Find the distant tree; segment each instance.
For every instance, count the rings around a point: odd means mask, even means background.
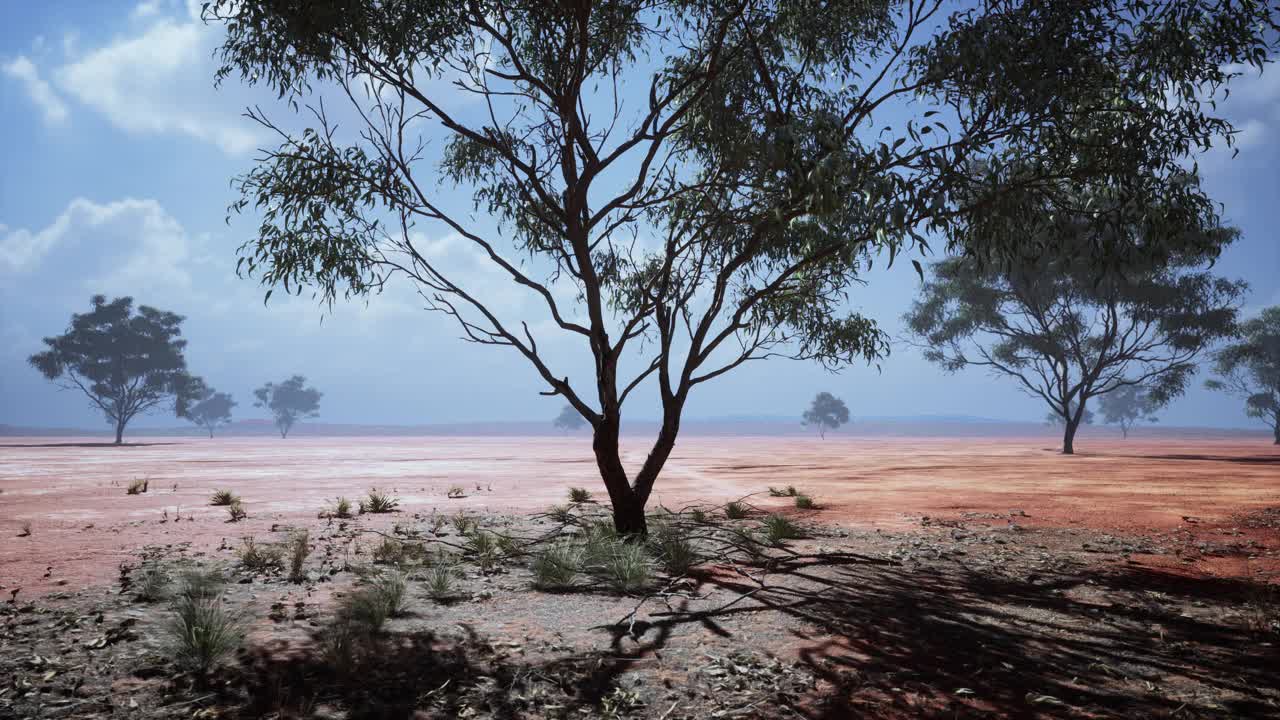
[[[565,405],[557,417],[552,421],[555,427],[567,432],[579,430],[587,425],[586,421],[578,411],[571,405]]]
[[[231,419],[231,410],[236,404],[228,393],[218,392],[202,384],[196,396],[198,401],[188,409],[187,418],[196,425],[206,429],[211,439],[217,427],[229,423]]]
[[[79,389],[115,428],[115,444],[121,444],[124,430],[134,417],[170,401],[177,417],[186,417],[190,403],[201,383],[188,373],[184,353],[187,342],[180,337],[183,317],[143,305],[134,314],[132,297],[120,297],[108,302],[103,294],[91,298],[93,310],[84,314],[73,314],[68,330],[63,335],[43,338],[48,350],[30,356],[29,362],[47,378],[67,389]]]
[[[820,392],[814,398],[809,408],[803,413],[803,424],[807,426],[814,425],[818,427],[821,437],[825,440],[825,432],[829,429],[833,430],[848,422],[850,417],[849,411],[843,400],[825,392]]]
[[[1147,387],[1149,400],[1161,405],[1184,391],[1200,353],[1234,331],[1238,305],[1248,286],[1211,275],[1201,268],[1238,234],[1233,229],[1215,228],[1201,238],[1204,251],[1187,250],[1164,262],[1133,262],[1125,273],[1099,273],[1084,260],[1090,247],[1106,240],[1106,230],[1035,206],[1029,208],[1024,232],[1052,234],[1058,242],[1075,245],[1077,251],[1058,256],[1029,256],[1010,263],[984,263],[970,257],[953,257],[933,265],[933,276],[905,318],[911,332],[923,342],[926,358],[952,371],[975,365],[1015,379],[1023,391],[1044,400],[1064,424],[1063,454],[1074,453],[1074,438],[1091,399],[1131,386]],[[1088,198],[1081,198],[1082,207],[1089,207]]]
[[[317,417],[319,413],[319,403],[323,393],[313,388],[305,387],[305,376],[295,375],[279,384],[269,382],[254,391],[257,401],[253,406],[269,409],[282,438],[286,438],[290,430],[300,419]]]
[[[1108,424],[1118,425],[1122,432],[1122,437],[1127,438],[1129,431],[1139,422],[1155,423],[1159,421],[1155,413],[1161,406],[1143,387],[1132,385],[1127,385],[1101,396],[1100,405],[1104,420]]]
[[[1216,353],[1213,371],[1219,377],[1208,380],[1206,384],[1210,389],[1223,390],[1246,399],[1246,415],[1263,420],[1273,431],[1275,444],[1280,446],[1280,306],[1274,306],[1263,310],[1259,316],[1241,324],[1238,339]]]

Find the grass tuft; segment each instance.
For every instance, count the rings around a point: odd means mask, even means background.
[[[137,495],[146,493],[149,487],[149,479],[135,479],[129,483],[126,491],[128,495]]]
[[[458,574],[452,564],[441,563],[428,569],[425,576],[425,580],[428,596],[438,602],[446,602],[454,597],[454,584]]]
[[[555,505],[550,508],[547,513],[548,518],[555,522],[563,524],[573,523],[574,517],[572,510],[569,506],[561,505]]]
[[[210,500],[210,505],[217,506],[227,506],[231,505],[239,499],[230,489],[216,489],[212,494]]]
[[[732,501],[725,504],[724,509],[725,514],[728,519],[743,519],[747,517],[748,513],[746,505],[737,501]]]
[[[365,500],[361,501],[359,508],[361,513],[370,513],[374,514],[389,513],[395,511],[399,505],[399,499],[380,491],[376,488],[372,488],[369,492]]]
[[[808,510],[816,509],[816,504],[810,496],[802,494],[794,495],[794,504],[797,509]]]
[[[568,491],[568,496],[571,503],[580,504],[592,502],[592,493],[587,489],[579,487],[570,487]]]
[[[648,585],[651,579],[651,568],[643,546],[637,543],[630,543],[619,541],[614,543],[601,568],[608,585],[615,591],[628,594],[641,589]]]
[[[492,533],[477,529],[468,535],[464,543],[464,550],[479,566],[482,571],[489,572],[496,568],[501,562],[502,554],[497,537]]]
[[[452,499],[460,499],[466,497],[464,488],[455,484],[449,488],[447,492],[447,498]]]
[[[775,514],[767,517],[764,521],[764,528],[767,541],[774,546],[781,545],[783,541],[801,537],[800,529],[794,523],[784,516]]]
[[[163,599],[167,592],[170,580],[169,573],[157,561],[143,564],[141,575],[137,584],[136,599],[142,602],[155,602]]]
[[[567,588],[573,585],[579,574],[583,558],[583,551],[579,546],[565,541],[561,541],[536,554],[531,565],[534,587],[541,590],[558,590]]]
[[[403,614],[407,581],[403,574],[395,572],[378,575],[365,585],[346,595],[343,599],[340,611],[340,619],[355,624],[372,633],[380,632],[387,619]]]
[[[258,542],[251,536],[243,539],[243,545],[238,554],[242,567],[252,572],[265,572],[271,570],[277,570],[282,567],[284,555],[284,548],[278,545]]]
[[[304,565],[310,551],[309,540],[309,532],[304,529],[292,534],[289,540],[289,581],[294,582],[300,582],[305,579]]]
[[[230,522],[237,522],[247,517],[247,512],[243,504],[238,497],[227,506],[227,511],[230,518]]]
[[[353,507],[351,501],[344,497],[338,497],[335,501],[334,505],[330,512],[330,516],[341,519],[350,519],[353,515],[352,511]]]
[[[661,525],[648,537],[649,550],[666,573],[673,576],[683,575],[700,562],[701,558],[694,544],[677,528],[667,525]]]
[[[242,623],[225,606],[220,596],[196,596],[183,594],[178,596],[173,606],[173,615],[165,626],[169,650],[174,660],[180,667],[203,676],[222,659],[238,648],[244,636]]]

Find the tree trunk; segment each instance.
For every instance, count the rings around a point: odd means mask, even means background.
[[[116,424],[115,439],[114,445],[121,445],[123,433],[125,426],[125,422],[122,420],[117,420]]]
[[[212,439],[214,436],[213,429],[212,425],[208,427],[209,438]]]
[[[1276,423],[1274,427],[1274,444],[1280,447],[1280,417],[1278,417]]]
[[[1074,454],[1074,438],[1078,427],[1079,421],[1072,418],[1066,418],[1062,453],[1068,455]]]
[[[601,478],[608,492],[613,509],[615,527],[620,534],[644,537],[647,532],[644,513],[644,502],[631,487],[620,458],[618,421],[616,417],[604,417],[594,430],[593,449]]]

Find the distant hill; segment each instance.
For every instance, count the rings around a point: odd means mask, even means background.
[[[1013,421],[962,415],[923,415],[919,416],[873,416],[857,419],[840,430],[828,433],[828,437],[1060,437],[1060,431],[1041,423]],[[290,437],[327,436],[558,436],[563,435],[546,420],[410,425],[299,423],[290,433]],[[732,416],[715,418],[692,418],[681,423],[681,434],[695,436],[809,436],[815,433],[800,423],[799,419],[782,416]],[[1137,437],[1191,437],[1214,438],[1270,436],[1259,429],[1182,427],[1154,425],[1140,427],[1130,433]],[[107,428],[56,428],[26,427],[0,424],[0,436],[47,437],[109,437],[111,433]],[[240,420],[218,431],[220,437],[264,437],[277,435],[275,425],[267,419]],[[193,425],[167,428],[131,428],[126,434],[130,437],[201,437],[204,433]],[[655,434],[659,426],[656,421],[635,420],[625,424],[624,434]],[[1109,426],[1087,426],[1080,431],[1085,436],[1119,436],[1118,430]]]

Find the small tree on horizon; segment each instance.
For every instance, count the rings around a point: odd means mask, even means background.
[[[1155,412],[1162,406],[1141,386],[1128,385],[1101,396],[1100,407],[1105,423],[1116,425],[1121,429],[1122,437],[1127,439],[1129,431],[1140,422],[1154,423],[1158,422]]]
[[[121,445],[126,426],[136,416],[151,411],[170,400],[177,418],[186,417],[190,402],[203,383],[188,373],[184,352],[187,343],[181,336],[182,316],[141,304],[134,313],[132,297],[119,297],[109,302],[104,295],[95,295],[91,300],[94,309],[84,314],[74,314],[66,332],[60,336],[43,338],[48,350],[31,355],[28,362],[48,379],[67,389],[79,389],[115,428],[115,445]]]
[[[203,385],[197,395],[198,401],[190,407],[187,417],[194,424],[207,430],[210,438],[214,437],[214,429],[231,422],[231,409],[237,405],[229,393],[217,392],[212,388]]]
[[[849,421],[850,413],[844,401],[827,392],[819,392],[812,401],[810,406],[803,414],[802,424],[806,426],[817,426],[821,438],[825,440],[825,433],[828,429],[835,430]]]
[[[1240,325],[1238,339],[1216,352],[1213,371],[1218,377],[1209,379],[1205,385],[1211,389],[1225,391],[1245,399],[1247,415],[1262,421],[1273,430],[1274,444],[1280,445],[1280,305],[1263,309],[1259,315]]]
[[[317,417],[319,413],[319,403],[323,393],[314,388],[306,387],[306,378],[301,375],[295,375],[278,384],[269,382],[254,391],[257,400],[253,406],[269,409],[283,440],[300,419]]]
[[[566,432],[576,431],[586,427],[587,422],[575,408],[571,405],[565,405],[557,416],[553,421],[553,426]]]

